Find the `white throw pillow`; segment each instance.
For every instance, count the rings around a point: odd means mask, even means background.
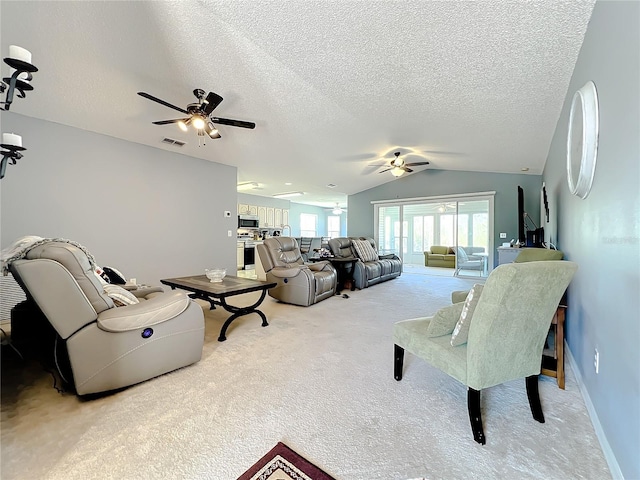
[[[118,306],[122,306],[131,305],[139,303],[138,298],[134,295],[120,286],[111,284],[104,284],[103,287],[104,291],[114,302]]]
[[[451,346],[458,346],[467,343],[470,326],[474,312],[482,292],[483,286],[482,284],[475,284],[468,294],[459,319],[455,327],[451,337]]]
[[[355,239],[351,241],[357,256],[357,257],[364,262],[377,261],[379,258],[377,253],[371,244],[368,240],[361,240]]]

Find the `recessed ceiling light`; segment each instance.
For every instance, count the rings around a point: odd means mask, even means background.
[[[529,169],[528,167],[524,167],[520,169],[522,170],[521,171],[525,172],[530,170]]]
[[[338,185],[334,184],[331,183],[326,185],[328,188],[334,188]]]
[[[292,185],[292,183],[290,182],[285,182],[285,185],[288,186]]]

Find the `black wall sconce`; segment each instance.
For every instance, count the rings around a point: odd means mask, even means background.
[[[22,156],[21,152],[26,150],[26,148],[22,147],[22,140],[21,136],[11,133],[4,133],[2,137],[2,144],[0,144],[2,159],[0,165],[0,179],[4,178],[7,164],[10,163],[14,165]]]
[[[27,50],[21,47],[14,45],[9,45],[9,57],[4,58],[4,62],[10,67],[10,76],[2,79],[3,81],[0,85],[0,93],[4,93],[7,89],[6,97],[2,104],[1,110],[9,111],[16,89],[18,98],[25,98],[25,92],[33,90],[33,86],[29,83],[32,79],[32,73],[39,71],[31,62],[31,53]]]

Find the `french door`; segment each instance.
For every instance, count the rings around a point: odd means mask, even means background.
[[[492,268],[493,260],[493,244],[492,240],[493,224],[493,191],[480,194],[410,199],[400,201],[374,202],[375,227],[377,235],[376,240],[381,253],[394,253],[400,257],[405,265],[425,265],[425,252],[435,245],[452,247],[452,251],[456,253],[456,266],[451,274],[463,276],[475,276],[486,277]]]

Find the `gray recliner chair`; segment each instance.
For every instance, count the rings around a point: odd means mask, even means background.
[[[265,240],[263,244],[256,247],[266,274],[266,281],[277,283],[277,286],[268,290],[269,296],[283,302],[303,306],[308,306],[335,295],[337,282],[337,273],[333,266],[327,261],[305,264],[295,238],[289,237],[273,237]]]
[[[204,316],[201,307],[182,292],[165,292],[159,287],[143,288],[130,292],[138,299],[138,303],[118,307],[104,289],[86,253],[72,244],[53,241],[36,246],[27,252],[25,257],[10,264],[9,269],[26,294],[28,301],[34,301],[66,345],[72,372],[74,389],[80,395],[102,392],[128,386],[194,363],[201,359],[204,336]]]

